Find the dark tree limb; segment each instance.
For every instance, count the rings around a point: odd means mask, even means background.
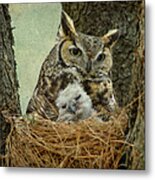
[[[10,130],[10,124],[7,123],[5,117],[8,116],[18,116],[21,114],[19,98],[18,89],[19,86],[18,83],[16,71],[16,66],[13,48],[14,42],[11,25],[11,20],[8,9],[8,5],[6,4],[0,4],[0,155],[4,155],[6,152],[5,145],[5,141],[8,134]],[[3,166],[4,164],[3,160],[1,158],[0,160],[0,165]]]

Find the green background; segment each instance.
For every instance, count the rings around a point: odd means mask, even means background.
[[[61,4],[59,3],[44,3],[38,4],[34,4],[10,4],[9,8],[12,20],[12,27],[16,27],[13,31],[14,38],[15,42],[14,48],[15,52],[15,57],[17,64],[17,71],[20,88],[19,88],[21,107],[24,115],[28,102],[31,97],[36,84],[38,79],[39,73],[42,63],[45,59],[54,45],[59,24],[60,24]]]

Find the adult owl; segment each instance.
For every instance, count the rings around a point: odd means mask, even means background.
[[[62,12],[61,24],[60,26],[55,46],[51,51],[41,67],[39,78],[31,99],[30,100],[27,109],[27,113],[32,113],[34,112],[47,119],[56,120],[58,115],[58,109],[55,102],[57,98],[60,91],[65,89],[69,83],[76,81],[82,84],[88,77],[93,79],[94,75],[102,73],[107,74],[110,70],[112,66],[112,57],[111,50],[117,39],[119,34],[117,29],[109,31],[108,33],[101,37],[92,36],[81,33],[76,31],[74,24],[71,18],[63,11]]]

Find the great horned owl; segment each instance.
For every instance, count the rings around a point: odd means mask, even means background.
[[[120,34],[118,29],[114,29],[105,34],[101,37],[87,35],[76,31],[74,24],[71,18],[63,11],[62,14],[62,20],[57,40],[60,42],[60,55],[62,62],[68,66],[77,66],[81,68],[90,76],[90,74],[95,74],[99,72],[103,72],[106,74],[110,71],[113,64],[112,57],[112,48],[116,42]]]
[[[34,112],[48,119],[55,120],[57,117],[58,110],[55,104],[56,99],[60,90],[65,89],[67,85],[75,80],[77,80],[82,83],[84,79],[88,77],[92,77],[96,74],[104,72],[107,75],[112,66],[112,60],[111,49],[116,41],[118,37],[118,30],[112,30],[108,32],[108,33],[101,37],[92,36],[80,33],[76,31],[74,24],[71,18],[63,11],[62,14],[61,23],[58,34],[56,44],[44,62],[41,69],[39,79],[34,91],[33,95],[29,102],[27,109],[27,113],[32,113]]]
[[[56,98],[56,103],[59,112],[58,121],[76,121],[85,119],[91,116],[93,112],[91,99],[83,89],[79,83],[75,82],[76,83],[70,84],[64,89],[65,90],[60,91],[57,100]]]

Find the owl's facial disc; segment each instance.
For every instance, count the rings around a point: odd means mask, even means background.
[[[106,47],[103,47],[97,54],[92,61],[92,67],[91,74],[98,74],[100,72],[104,72],[102,73],[106,74],[111,70],[113,63],[112,59],[112,55],[110,49]]]
[[[70,46],[69,49],[70,55],[74,57],[77,57],[81,56],[82,52],[79,48],[73,45],[74,46]]]
[[[79,47],[71,40],[67,40],[65,41],[64,41],[62,45],[60,50],[61,56],[61,58],[64,64],[68,66],[73,67],[79,68],[85,70],[86,64],[86,62],[84,54],[80,47]]]
[[[104,52],[100,52],[102,53],[99,53],[96,59],[96,61],[100,63],[101,62],[102,64],[103,60],[104,62],[105,56]]]

